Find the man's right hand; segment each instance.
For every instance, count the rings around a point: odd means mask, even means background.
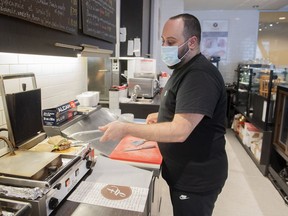
[[[158,115],[158,113],[152,113],[148,115],[146,119],[146,123],[148,124],[152,124],[157,123]]]

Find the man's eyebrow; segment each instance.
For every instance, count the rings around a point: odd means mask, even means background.
[[[167,37],[165,39],[168,40],[166,39],[171,39],[176,40],[176,38],[172,36]],[[161,36],[162,39],[164,39],[164,38],[165,37]]]

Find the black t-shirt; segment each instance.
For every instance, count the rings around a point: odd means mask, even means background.
[[[193,192],[204,192],[216,189],[223,186],[227,177],[228,162],[225,147],[225,139],[226,93],[224,82],[219,70],[201,54],[198,54],[186,64],[179,69],[175,69],[162,92],[158,118],[158,122],[169,122],[173,120],[174,114],[181,113],[195,113],[202,114],[205,116],[183,143],[159,143],[159,147],[163,157],[162,172],[163,177],[171,187],[181,190]]]

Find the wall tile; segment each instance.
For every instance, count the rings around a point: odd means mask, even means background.
[[[37,87],[41,88],[42,105],[42,109],[51,107],[65,103],[76,98],[77,95],[87,90],[87,58],[77,58],[63,57],[45,56],[18,54],[14,54],[0,53],[0,74],[19,73],[35,73]],[[22,83],[27,83],[27,90],[32,89],[32,83],[30,78],[20,78],[22,79],[5,80],[5,89],[6,93],[9,93],[22,91]],[[0,103],[0,127],[6,124],[2,101]]]
[[[8,64],[6,65],[0,65],[0,74],[8,74],[10,69],[9,65]],[[1,59],[1,55],[0,57]]]
[[[6,53],[1,53],[0,51],[0,65],[3,64],[18,64],[18,56],[14,54]]]
[[[225,82],[231,82],[236,81],[236,75],[235,70],[238,64],[244,61],[251,60],[255,59],[257,43],[258,30],[259,12],[257,11],[238,11],[221,11],[221,13],[218,11],[185,11],[194,15],[199,19],[201,23],[205,20],[228,20],[229,24],[228,35],[228,39],[227,60],[220,60],[220,64],[219,68],[224,78]]]
[[[10,64],[10,69],[9,73],[13,74],[16,73],[27,73],[27,65],[23,64],[19,65],[13,65],[15,64],[11,65]]]
[[[228,39],[228,48],[227,53],[228,53],[226,61],[222,60],[221,59],[220,63],[219,69],[224,78],[225,82],[232,82],[236,80],[236,74],[234,71],[239,63],[248,60],[253,60],[256,56],[256,52],[258,32],[259,11],[255,10],[238,10],[210,11],[185,11],[183,0],[176,1],[168,0],[161,0],[159,3],[159,23],[156,30],[158,33],[157,37],[158,41],[154,41],[153,50],[157,50],[154,57],[157,61],[157,71],[165,71],[170,72],[166,65],[161,61],[160,49],[159,48],[161,45],[161,35],[163,26],[167,19],[172,16],[181,13],[189,13],[195,15],[199,19],[202,25],[203,20],[229,20]]]

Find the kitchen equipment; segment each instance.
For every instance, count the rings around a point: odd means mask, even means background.
[[[1,216],[10,215],[21,216],[25,216],[30,215],[32,210],[32,206],[29,203],[25,202],[16,201],[9,199],[4,199],[0,198],[0,214]]]
[[[101,101],[108,101],[109,99],[109,88],[114,84],[113,81],[113,74],[111,70],[111,64],[110,55],[108,54],[104,54],[98,57],[94,56],[92,57],[88,57],[87,60],[88,66],[87,64],[88,91],[96,91],[100,92],[99,99]]]
[[[45,216],[51,214],[53,211],[90,169],[93,161],[93,151],[89,143],[85,143],[80,147],[73,147],[74,150],[70,152],[61,151],[55,152],[50,152],[35,150],[35,148],[47,139],[47,135],[43,130],[41,119],[41,90],[36,88],[36,83],[34,74],[29,73],[25,74],[13,74],[0,76],[0,85],[9,138],[0,137],[9,146],[10,152],[14,152],[14,154],[7,153],[0,157],[0,196],[1,198],[24,202],[28,202],[32,207],[32,216],[41,215]],[[31,78],[32,84],[29,90],[23,89],[23,91],[10,93],[6,94],[5,85],[7,81],[13,79],[18,79],[22,82],[28,82]]]
[[[128,81],[128,93],[129,97],[131,97],[135,90],[134,91],[136,85],[140,86],[139,92],[138,90],[137,92],[137,97],[153,98],[157,92],[157,90],[159,87],[158,82],[156,79],[146,78],[129,78]]]

